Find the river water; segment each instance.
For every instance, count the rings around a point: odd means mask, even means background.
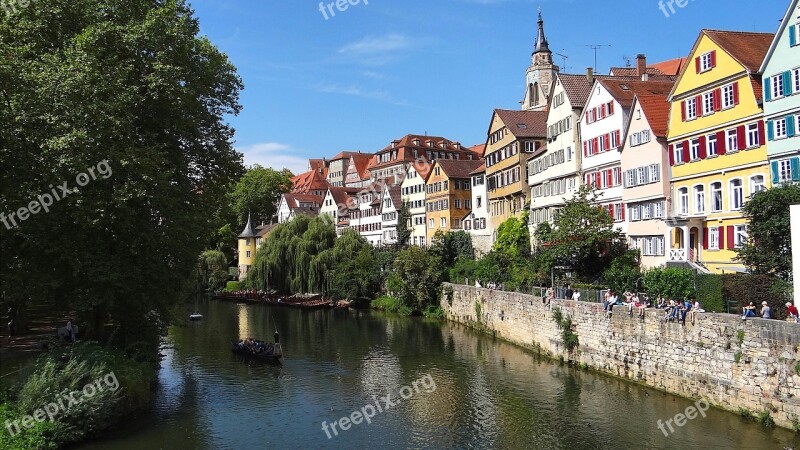
[[[617,379],[574,369],[539,358],[515,346],[459,326],[361,311],[309,311],[202,300],[197,306],[205,316],[204,321],[171,328],[152,408],[99,440],[76,447],[83,449],[182,450],[186,449],[383,448],[656,449],[778,449],[800,447],[800,438],[785,429],[766,429],[735,414],[712,409],[683,425],[667,436],[657,426],[693,405],[690,401]],[[248,336],[271,339],[274,321],[281,333],[286,359],[282,368],[243,360],[231,353],[229,341]],[[363,412],[360,424],[337,423],[356,410]],[[363,414],[372,415],[368,424],[363,419]],[[395,406],[386,408],[385,397]],[[329,424],[337,422],[335,433]]]

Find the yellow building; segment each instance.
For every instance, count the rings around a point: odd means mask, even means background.
[[[530,192],[527,179],[526,169],[528,160],[539,152],[544,151],[547,138],[547,111],[517,111],[496,109],[493,115],[484,152],[490,224],[493,236],[492,243],[496,238],[496,230],[506,219],[523,214]]]
[[[445,232],[462,229],[462,221],[469,216],[472,210],[471,173],[484,163],[479,160],[438,160],[434,165],[426,183],[426,209],[428,245],[432,244],[436,233],[440,231]]]
[[[238,266],[239,280],[244,280],[252,266],[255,259],[256,252],[263,242],[264,239],[273,231],[277,224],[262,225],[254,229],[250,215],[248,215],[248,220],[245,228],[242,233],[238,236]]]
[[[671,105],[668,135],[672,206],[667,222],[670,229],[671,243],[668,258],[670,264],[687,264],[702,271],[721,273],[744,271],[744,266],[734,260],[737,249],[747,238],[747,224],[741,210],[743,205],[753,193],[770,187],[770,181],[763,116],[760,66],[773,40],[773,34],[703,30],[696,42],[669,98]]]

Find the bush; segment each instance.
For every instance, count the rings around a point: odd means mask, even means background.
[[[429,319],[442,320],[444,319],[444,312],[442,308],[437,306],[432,305],[428,305],[428,307],[423,312],[423,316]]]
[[[774,421],[771,417],[769,411],[765,410],[758,414],[757,421],[759,423],[765,427],[770,428],[774,426]]]
[[[773,319],[784,320],[786,316],[785,304],[787,300],[784,282],[770,275],[740,274],[723,275],[723,298],[734,301],[736,309],[732,313],[740,313],[742,307],[753,301],[759,309],[762,302],[766,301],[772,310]]]
[[[709,312],[723,313],[727,312],[727,306],[724,300],[722,289],[723,285],[723,276],[714,274],[698,274],[696,278],[697,294],[697,299],[701,304],[702,308]]]
[[[652,296],[662,295],[669,299],[682,300],[685,298],[690,298],[695,295],[695,274],[693,270],[678,268],[655,268],[644,273],[644,281],[645,291]]]
[[[224,292],[233,293],[231,292],[236,292],[242,290],[243,290],[243,283],[235,281],[228,281],[226,285]]]
[[[393,313],[410,316],[414,313],[413,309],[403,304],[402,300],[394,297],[386,296],[381,296],[371,302],[371,309],[381,310],[385,312]]]

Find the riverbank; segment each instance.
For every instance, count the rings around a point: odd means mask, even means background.
[[[579,347],[571,353],[566,350],[562,335],[563,331],[553,319],[553,313],[536,296],[454,285],[446,285],[441,304],[448,320],[482,329],[523,347],[537,349],[555,359],[562,357],[599,372],[638,382],[668,392],[694,399],[705,399],[714,406],[730,411],[755,415],[768,414],[778,426],[791,429],[800,426],[800,325],[785,322],[756,319],[743,322],[737,315],[698,313],[695,324],[663,323],[661,311],[648,310],[644,320],[628,316],[626,308],[618,308],[610,319],[606,318],[601,304],[559,300],[553,301],[553,306],[572,319],[571,331],[579,337]]]

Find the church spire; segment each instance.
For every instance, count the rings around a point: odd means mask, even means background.
[[[538,34],[534,54],[545,52],[550,53],[549,45],[545,36],[544,28],[544,24],[540,6],[539,10],[538,21]]]
[[[258,236],[254,233],[250,213],[248,213],[248,218],[246,226],[244,230],[239,236],[240,239],[250,238],[254,238]]]

